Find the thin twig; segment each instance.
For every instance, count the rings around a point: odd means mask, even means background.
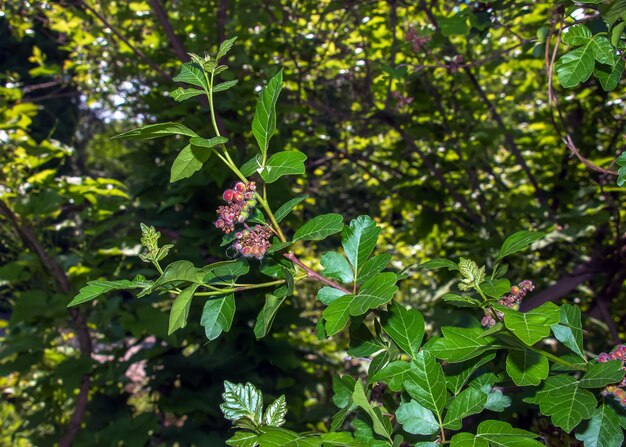
[[[319,274],[303,263],[296,257],[296,255],[290,252],[291,253],[284,253],[283,256],[301,268],[306,272],[308,277],[314,279],[323,283],[338,290],[342,291],[347,294],[352,294],[351,291]]]

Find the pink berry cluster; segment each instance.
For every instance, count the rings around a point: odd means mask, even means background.
[[[603,352],[598,355],[597,362],[602,363],[614,360],[618,360],[622,362],[622,369],[626,371],[626,345],[620,344],[615,347],[610,353]],[[603,389],[602,394],[606,396],[612,395],[623,407],[626,407],[626,377],[618,385],[609,385]]]
[[[227,205],[219,206],[217,210],[219,217],[215,223],[215,226],[220,229],[226,234],[230,233],[235,230],[235,224],[239,224],[244,223],[246,219],[250,216],[250,211],[255,207],[256,203],[255,193],[256,187],[255,182],[251,181],[247,183],[238,182],[230,189],[225,190],[223,194],[223,198],[227,203]]]
[[[498,304],[511,308],[517,307],[528,292],[532,292],[534,289],[534,284],[529,280],[525,280],[516,285],[512,286],[509,294],[504,295],[498,302]],[[486,313],[481,322],[484,328],[489,328],[497,323],[491,314]],[[502,312],[496,311],[499,318],[503,317]]]
[[[271,245],[269,241],[272,233],[270,227],[266,225],[256,225],[252,228],[248,227],[244,230],[236,232],[236,240],[233,245],[233,247],[237,252],[245,257],[254,257],[259,260],[262,259]]]

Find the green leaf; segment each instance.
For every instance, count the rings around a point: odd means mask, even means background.
[[[447,387],[454,395],[458,394],[471,376],[477,371],[479,367],[491,361],[495,358],[495,353],[491,353],[479,358],[474,358],[465,362],[452,365],[446,370],[447,375],[446,376]]]
[[[192,146],[195,146],[205,148],[211,148],[215,146],[220,144],[224,144],[229,141],[227,137],[217,136],[212,138],[208,139],[200,137],[194,137],[189,140]]]
[[[613,91],[618,85],[623,73],[625,65],[624,61],[618,57],[614,64],[608,67],[599,65],[594,66],[594,74],[599,81],[602,87],[605,91]]]
[[[569,433],[575,427],[583,420],[591,417],[597,404],[595,396],[590,392],[581,388],[579,383],[572,377],[568,375],[556,375],[548,378],[544,383],[543,389],[537,393],[535,400],[539,405],[541,413],[551,417],[552,423]]]
[[[205,91],[192,88],[186,89],[180,87],[168,93],[175,101],[180,102],[191,98],[200,95],[205,94]]]
[[[551,326],[551,329],[556,339],[558,340],[583,359],[586,359],[583,350],[583,336],[581,322],[581,312],[577,305],[563,304],[560,308],[560,316],[559,323]]]
[[[517,386],[539,385],[542,381],[548,377],[549,371],[549,363],[546,357],[530,350],[524,350],[520,351],[509,351],[506,361],[506,371]]]
[[[168,335],[170,335],[175,331],[186,326],[191,303],[194,294],[199,285],[200,284],[194,283],[183,290],[176,298],[171,308],[169,320]]]
[[[294,242],[300,240],[322,240],[331,235],[341,231],[343,227],[343,217],[339,214],[331,213],[317,216],[306,223],[295,232],[293,239]]]
[[[220,336],[222,332],[229,332],[235,312],[235,302],[233,293],[223,297],[210,299],[205,303],[202,314],[201,320],[201,324],[205,329],[206,338],[211,341],[216,339]]]
[[[240,170],[242,174],[246,177],[248,177],[252,175],[261,169],[261,163],[259,159],[260,155],[259,153],[241,165]]]
[[[278,97],[282,88],[283,80],[283,72],[282,68],[268,83],[261,91],[258,99],[252,125],[252,131],[257,141],[262,155],[264,161],[266,158],[270,140],[276,131],[276,112],[275,108]]]
[[[187,62],[182,65],[179,74],[172,79],[177,82],[181,82],[200,87],[204,90],[208,90],[208,85],[204,73],[203,69],[197,64],[193,62]]]
[[[173,183],[179,180],[190,177],[196,172],[200,170],[205,162],[210,158],[211,151],[204,148],[194,147],[190,144],[182,149],[172,164],[170,176],[170,183]]]
[[[272,155],[260,172],[262,179],[267,183],[273,183],[281,177],[285,175],[290,175],[305,174],[305,169],[304,162],[308,157],[300,151],[283,151],[276,154]]]
[[[587,81],[592,74],[595,63],[593,51],[591,43],[587,44],[561,56],[557,62],[555,67],[558,79],[562,86],[566,88],[572,88],[583,82]]]
[[[587,44],[592,38],[592,33],[587,26],[581,24],[577,24],[570,27],[563,33],[562,38],[564,43],[569,46],[578,46]]]
[[[294,241],[287,241],[283,242],[278,242],[272,243],[272,244],[268,249],[266,253],[271,254],[284,249],[292,245]],[[275,238],[276,242],[279,239]]]
[[[390,272],[385,272],[372,277],[361,286],[357,295],[352,300],[349,307],[350,316],[358,316],[364,314],[367,310],[376,308],[388,302],[392,299],[398,288],[395,284],[397,280],[396,275]]]
[[[463,14],[458,13],[453,16],[449,17],[439,17],[436,19],[441,31],[442,35],[446,37],[457,35],[466,35],[469,31],[469,27],[467,23],[467,17]]]
[[[456,397],[452,401],[446,413],[444,421],[444,426],[449,429],[458,430],[462,427],[462,419],[471,415],[479,413],[483,410],[488,398],[487,394],[474,388],[467,388]]]
[[[337,252],[327,252],[322,255],[320,262],[324,270],[322,273],[325,277],[338,280],[343,283],[350,283],[353,279],[353,273],[349,263],[344,256]]]
[[[485,405],[485,409],[492,411],[498,412],[502,412],[511,405],[512,399],[505,395],[499,390],[493,390],[488,393],[488,397],[487,401]]]
[[[162,123],[148,125],[133,129],[111,137],[111,139],[136,139],[141,140],[158,138],[173,135],[184,135],[190,137],[197,137],[198,135],[192,130],[181,124],[170,122]]]
[[[409,379],[408,375],[411,369],[411,365],[407,362],[398,360],[399,361],[394,361],[388,364],[374,374],[369,380],[371,383],[379,382],[383,382],[387,383],[391,391],[398,392],[403,390],[403,385],[404,381]]]
[[[415,357],[412,362],[413,367],[409,376],[404,382],[404,387],[408,394],[414,399],[436,414],[440,415],[446,403],[447,397],[447,391],[445,383],[445,378],[441,366],[430,352],[422,350]]]
[[[218,84],[213,87],[213,93],[224,91],[225,91],[229,89],[238,83],[237,79],[229,81],[228,81]]]
[[[256,447],[258,444],[258,436],[256,433],[245,431],[237,431],[234,436],[224,442],[231,447]]]
[[[263,419],[264,424],[269,426],[278,427],[282,426],[285,422],[285,416],[287,412],[287,408],[285,399],[285,395],[281,395],[271,404],[267,408],[264,414]]]
[[[332,432],[328,433],[322,433],[320,436],[323,443],[324,447],[336,446],[337,447],[361,447],[363,446],[353,438],[351,433],[343,432]]]
[[[603,36],[595,36],[592,42],[592,46],[594,57],[596,60],[602,64],[610,65],[614,65],[615,61],[615,50],[608,39]]]
[[[595,411],[585,431],[574,434],[577,440],[584,442],[585,447],[622,447],[624,439],[624,434],[620,426],[618,417],[614,409],[607,405],[601,404]]]
[[[439,430],[439,425],[433,413],[419,404],[416,400],[411,400],[408,402],[402,402],[396,412],[396,416],[398,423],[400,423],[405,431],[412,434],[427,435],[433,434]]]
[[[323,317],[326,323],[325,325],[327,336],[331,336],[342,330],[346,325],[350,317],[350,304],[354,298],[354,295],[344,295],[331,302],[323,312]]]
[[[320,288],[318,292],[317,297],[324,305],[329,305],[338,298],[342,296],[346,295],[346,293],[333,287],[326,286],[321,288]]]
[[[558,323],[560,316],[560,311],[558,306],[551,302],[547,302],[536,308],[528,312],[524,313],[500,305],[494,304],[494,308],[500,311],[504,314],[504,324],[511,332],[527,345],[531,346],[549,335],[552,325]]]
[[[510,282],[506,279],[488,279],[481,283],[480,283],[479,287],[483,293],[489,297],[497,299],[510,292]]]
[[[150,286],[151,282],[146,281],[144,277],[138,274],[132,281],[127,280],[105,281],[89,281],[86,286],[80,289],[79,294],[74,297],[67,307],[75,306],[92,300],[104,294],[114,290],[124,290],[140,288],[144,289]]]
[[[379,337],[374,335],[363,322],[359,322],[359,324],[352,324],[350,327],[350,349],[347,351],[350,356],[359,357],[368,357],[383,349],[387,349],[386,343],[382,342]]]
[[[226,40],[221,43],[218,50],[216,57],[216,59],[220,59],[228,53],[231,49],[238,37],[236,36],[234,37]]]
[[[195,266],[190,261],[182,260],[171,263],[167,266],[159,279],[152,285],[151,290],[153,290],[159,287],[173,282],[182,281],[194,283],[200,283],[201,279]]]
[[[225,418],[234,422],[244,418],[248,419],[258,426],[262,423],[263,397],[260,391],[250,383],[243,384],[235,384],[225,381],[224,383],[225,391],[222,395],[223,401],[220,408]]]
[[[491,420],[481,422],[478,428],[476,436],[485,440],[495,447],[544,447],[544,444],[534,439],[539,435],[525,430],[514,428],[507,422]]]
[[[380,415],[375,412],[365,394],[365,391],[362,382],[359,380],[355,382],[355,387],[352,395],[352,399],[355,404],[365,411],[366,414],[371,418],[373,425],[373,429],[375,433],[388,439],[391,439],[390,433],[385,426]]]
[[[300,203],[309,197],[308,193],[296,197],[290,200],[284,204],[279,208],[278,208],[274,214],[276,221],[279,223]]]
[[[236,260],[218,262],[207,266],[202,269],[203,281],[207,283],[222,283],[233,286],[239,277],[248,273],[249,269],[249,265],[245,258]]]
[[[354,390],[355,386],[355,379],[348,375],[340,376],[334,374],[332,378],[333,386],[333,391],[334,393],[332,399],[333,403],[339,408],[347,408],[351,404],[352,400],[352,394]]]
[[[352,220],[348,226],[344,226],[342,233],[342,245],[347,258],[353,266],[354,272],[358,273],[361,267],[370,256],[375,247],[381,228],[376,226],[375,221],[368,216],[362,215]]]
[[[513,234],[506,239],[501,247],[497,260],[498,261],[507,256],[525,249],[535,242],[539,240],[545,236],[546,233],[523,230]]]
[[[444,327],[441,330],[444,338],[439,338],[427,348],[438,358],[452,363],[461,362],[474,358],[487,351],[497,349],[503,348],[504,346],[499,345],[497,339],[492,336],[482,337],[484,330],[480,328],[470,328]]]
[[[402,350],[413,358],[417,357],[424,333],[424,320],[422,314],[415,309],[408,309],[393,300],[389,307],[383,327],[385,331],[391,338]]]
[[[625,372],[622,368],[622,364],[621,360],[607,361],[609,362],[590,364],[586,372],[580,380],[579,384],[583,388],[601,388],[607,385],[619,383],[624,378]]]
[[[418,269],[425,270],[432,270],[442,268],[446,268],[450,271],[454,271],[459,269],[458,264],[450,260],[442,258],[437,258],[425,262],[419,265]]]
[[[280,306],[286,298],[286,296],[278,297],[271,294],[267,294],[264,306],[259,313],[255,324],[254,331],[256,338],[260,339],[266,336],[270,330],[277,312]]]
[[[485,266],[479,268],[477,264],[473,261],[461,257],[458,265],[459,271],[463,278],[459,286],[460,290],[466,291],[474,288],[484,281],[485,277]]]
[[[260,447],[321,447],[321,440],[318,435],[306,434],[300,434],[283,428],[273,427],[262,427],[261,430],[262,434],[259,438]]]
[[[490,447],[487,441],[470,433],[459,433],[454,435],[451,439],[450,447]]]
[[[441,297],[442,300],[456,307],[465,308],[480,307],[481,303],[480,301],[474,298],[467,296],[448,293]]]
[[[391,260],[391,255],[387,254],[381,254],[372,257],[365,262],[361,267],[359,273],[358,271],[357,284],[359,286],[365,282],[373,276],[381,272],[388,265]]]

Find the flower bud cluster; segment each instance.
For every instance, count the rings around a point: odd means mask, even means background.
[[[237,252],[245,257],[254,257],[259,260],[262,259],[271,245],[269,241],[272,233],[270,227],[266,225],[256,225],[252,228],[247,228],[236,233],[236,239],[233,245],[233,247]]]
[[[510,308],[517,308],[524,297],[535,288],[531,280],[525,280],[516,285],[512,286],[509,294],[504,295],[497,303],[501,305]],[[481,321],[481,324],[486,328],[492,327],[496,322],[492,315],[487,312]],[[496,311],[497,314],[500,319],[504,318],[502,312]]]
[[[223,194],[223,198],[227,203],[227,205],[219,206],[217,210],[219,217],[215,223],[216,228],[221,229],[226,235],[235,230],[235,224],[240,224],[250,217],[250,212],[256,205],[255,191],[256,187],[255,182],[252,181],[247,183],[237,182],[232,189],[225,190]]]
[[[626,345],[620,344],[615,347],[610,353],[603,352],[598,355],[597,360],[599,363],[603,363],[614,360],[619,360],[622,364],[622,369],[626,371]],[[618,385],[610,385],[604,388],[601,395],[607,396],[611,395],[624,407],[626,407],[626,377]]]

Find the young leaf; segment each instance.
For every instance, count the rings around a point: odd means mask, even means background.
[[[509,351],[506,361],[506,371],[517,386],[539,385],[542,381],[548,377],[549,371],[549,363],[547,358],[533,351],[526,350],[520,351]]]
[[[220,59],[228,53],[231,49],[238,37],[239,36],[234,37],[226,40],[221,43],[218,50],[216,57],[216,59]]]
[[[292,199],[285,203],[279,208],[278,208],[274,214],[276,221],[279,223],[300,203],[310,196],[307,194],[303,194]]]
[[[131,281],[127,280],[107,281],[89,281],[86,286],[80,289],[79,294],[74,297],[67,307],[75,306],[94,299],[104,294],[114,290],[123,290],[149,287],[151,283],[145,280],[144,276],[138,275]]]
[[[257,339],[260,339],[266,336],[270,330],[277,312],[280,306],[286,298],[286,296],[278,297],[269,293],[266,297],[264,306],[258,315],[254,329],[254,333]]]
[[[352,220],[349,225],[344,227],[342,231],[342,245],[347,258],[353,266],[354,272],[358,273],[361,267],[369,257],[376,246],[376,241],[382,228],[376,226],[375,221],[368,216],[362,215]]]
[[[331,213],[317,216],[306,223],[295,232],[293,239],[294,242],[300,240],[322,240],[331,235],[340,232],[343,227],[343,215]]]
[[[194,283],[183,290],[176,298],[171,308],[169,320],[168,335],[171,335],[175,330],[186,327],[190,307],[193,295],[200,284]]]
[[[180,102],[191,98],[200,95],[205,94],[205,91],[192,88],[186,89],[180,87],[168,93],[175,101]]]
[[[252,125],[252,131],[257,141],[262,155],[262,160],[266,159],[269,142],[276,130],[276,112],[275,108],[278,97],[282,88],[283,78],[282,68],[268,83],[262,90],[258,99]]]
[[[260,172],[261,178],[267,183],[273,183],[281,177],[285,175],[290,175],[305,174],[305,169],[304,162],[308,157],[300,151],[282,151],[271,156],[270,158]]]
[[[506,239],[503,244],[496,260],[498,261],[507,256],[525,249],[533,243],[544,237],[546,233],[522,230],[513,234]]]
[[[624,434],[620,426],[618,417],[614,409],[608,405],[602,404],[595,411],[589,422],[588,426],[584,432],[575,433],[576,440],[583,441],[586,447],[619,447],[623,446]]]
[[[436,414],[440,415],[446,403],[447,397],[447,391],[445,383],[445,378],[442,368],[431,353],[427,351],[421,350],[412,361],[413,367],[409,376],[404,382],[404,387],[408,394],[414,399]]]
[[[422,314],[415,309],[408,309],[393,300],[390,305],[387,318],[383,325],[384,330],[401,349],[413,358],[417,356],[424,333],[424,320]]]
[[[191,137],[197,137],[198,135],[192,130],[181,124],[170,122],[165,123],[153,124],[133,129],[111,137],[111,139],[137,139],[142,140],[158,138],[173,135],[183,135]]]
[[[622,368],[622,362],[619,360],[615,360],[606,362],[593,364],[589,365],[588,369],[579,382],[582,388],[601,388],[607,385],[619,383],[624,378],[625,372]]]
[[[224,383],[225,391],[222,395],[223,401],[220,408],[226,419],[233,421],[237,421],[243,418],[247,418],[258,426],[262,423],[263,397],[260,391],[250,383],[243,384],[235,384],[225,381]]]
[[[586,359],[583,350],[583,336],[581,322],[581,312],[577,305],[563,304],[560,308],[560,316],[559,323],[551,326],[551,329],[556,339],[562,343],[583,359]]]
[[[229,332],[235,312],[235,302],[233,293],[223,297],[210,299],[205,303],[202,314],[201,320],[201,324],[205,329],[205,333],[208,340],[212,341],[219,337],[222,332]]]
[[[349,283],[353,281],[353,273],[349,263],[344,256],[337,252],[327,252],[322,255],[320,262],[323,268],[324,268],[323,275],[328,278],[336,279],[343,283]]]
[[[396,412],[396,416],[398,423],[400,423],[405,431],[412,434],[425,435],[430,435],[436,433],[439,429],[439,425],[433,413],[419,404],[416,400],[409,400],[411,401],[401,403]]]
[[[265,411],[263,418],[264,424],[270,426],[274,427],[278,427],[282,426],[285,422],[285,416],[287,412],[287,408],[285,399],[285,395],[280,395],[273,403],[269,405]]]
[[[182,65],[179,74],[172,79],[177,82],[181,82],[200,87],[204,90],[208,90],[208,85],[204,73],[203,69],[197,64],[193,62],[187,62]]]
[[[452,401],[446,413],[444,421],[444,426],[449,429],[458,430],[461,428],[463,419],[471,415],[479,413],[483,410],[488,398],[487,394],[474,388],[467,388],[456,397]]]

